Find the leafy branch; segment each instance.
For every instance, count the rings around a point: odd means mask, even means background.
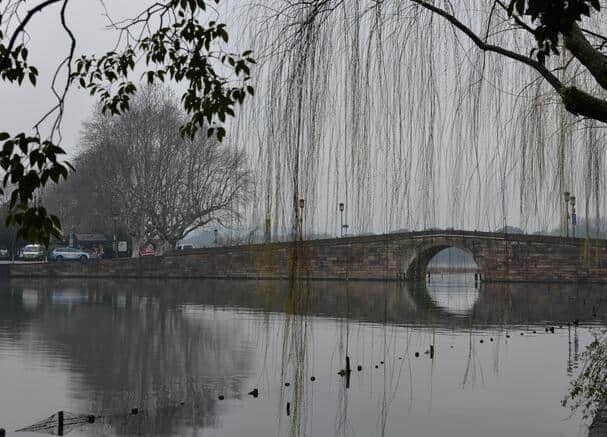
[[[5,173],[0,195],[10,191],[9,210],[6,225],[18,225],[18,236],[28,240],[48,244],[52,237],[61,238],[60,220],[36,202],[36,193],[50,181],[57,183],[68,176],[71,165],[57,159],[66,152],[60,147],[61,137],[60,129],[67,94],[73,85],[79,86],[100,99],[103,112],[116,115],[129,110],[131,98],[138,90],[131,76],[141,59],[145,65],[144,77],[149,83],[169,81],[186,84],[186,90],[181,97],[181,104],[189,117],[181,128],[181,135],[193,138],[200,128],[208,128],[207,134],[215,135],[220,141],[226,134],[223,124],[228,116],[234,116],[236,105],[243,103],[247,95],[252,95],[254,91],[249,84],[251,68],[255,62],[250,51],[240,54],[224,53],[218,49],[218,45],[229,42],[225,24],[213,21],[205,22],[202,17],[207,8],[207,0],[167,0],[156,2],[131,19],[115,23],[110,20],[110,29],[118,33],[117,43],[114,49],[97,58],[93,55],[84,55],[73,61],[77,40],[66,20],[66,9],[70,0],[45,0],[29,10],[12,31],[9,25],[25,2],[14,0],[10,13],[0,17],[0,30],[5,23],[5,32],[0,31],[0,80],[22,86],[26,77],[33,87],[38,83],[38,69],[29,63],[27,43],[22,38],[32,17],[61,2],[60,15],[61,23],[70,41],[70,52],[59,64],[54,74],[51,87],[58,102],[33,125],[34,134],[0,132],[0,164]],[[61,73],[66,75],[65,86],[58,91],[55,85]],[[53,115],[49,130],[45,135],[41,132],[43,125]]]

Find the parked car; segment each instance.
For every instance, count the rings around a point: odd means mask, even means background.
[[[57,247],[50,252],[49,256],[49,260],[55,261],[72,260],[89,260],[89,254],[81,249],[66,247]]]
[[[46,254],[44,249],[42,245],[36,244],[29,244],[21,249],[20,254],[20,259],[25,260],[34,260],[41,261],[45,259]]]
[[[179,246],[178,245],[178,250],[190,250],[195,249],[194,245],[190,244],[183,244]]]
[[[0,260],[6,260],[10,259],[10,254],[8,249],[6,248],[0,248]]]
[[[98,248],[94,247],[89,249],[85,249],[86,253],[89,255],[89,259],[99,259],[103,257],[104,252],[103,248]]]
[[[141,246],[139,250],[139,255],[140,257],[147,256],[154,256],[156,255],[156,251],[153,245],[149,244],[147,245]]]

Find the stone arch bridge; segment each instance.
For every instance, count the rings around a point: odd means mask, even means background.
[[[508,234],[451,230],[443,231],[438,230],[307,241],[199,249],[173,253],[165,256],[133,259],[91,260],[85,262],[1,265],[0,274],[5,276],[72,277],[123,277],[279,279],[296,277],[314,279],[403,280],[419,280],[424,279],[428,263],[435,254],[448,247],[455,247],[471,253],[484,281],[541,282],[607,282],[607,240],[580,239],[518,234]]]
[[[306,274],[306,259],[311,261],[307,271],[311,276],[324,270],[315,266],[314,259],[327,260],[327,270],[341,267],[341,272],[335,272],[331,276],[341,275],[351,279],[378,278],[418,281],[425,279],[428,264],[433,257],[444,249],[454,247],[469,253],[476,263],[483,280],[491,282],[579,282],[583,281],[598,282],[607,282],[607,240],[600,240],[519,234],[510,234],[451,230],[445,231],[438,230],[363,237],[355,237],[342,240],[326,240],[317,247],[312,244],[307,248],[310,253],[306,255],[306,245],[302,244],[302,273]]]

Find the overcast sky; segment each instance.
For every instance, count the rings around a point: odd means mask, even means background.
[[[51,79],[58,64],[69,52],[69,40],[59,21],[59,6],[46,8],[44,13],[39,13],[32,19],[28,28],[30,39],[28,45],[30,62],[40,70],[40,79],[36,88],[27,83],[23,87],[9,85],[0,81],[0,112],[1,128],[13,132],[29,132],[35,122],[56,102],[50,88]],[[68,13],[69,24],[77,39],[77,54],[100,54],[112,49],[116,40],[116,33],[105,28],[107,22],[103,6],[100,0],[80,0],[69,2]],[[96,101],[85,92],[74,87],[70,92],[66,106],[64,120],[62,124],[63,144],[69,153],[73,153],[77,145],[82,122],[90,115]],[[143,9],[149,1],[105,0],[106,7],[113,19],[130,16]],[[28,1],[29,6],[37,3]]]
[[[509,63],[488,64],[487,71],[504,81],[486,81],[480,100],[464,102],[461,88],[478,79],[473,49],[467,52],[466,40],[458,41],[459,53],[449,45],[451,41],[437,19],[433,21],[434,30],[420,24],[418,30],[406,26],[408,16],[394,18],[393,9],[401,2],[386,2],[386,20],[381,26],[392,39],[382,49],[389,69],[379,62],[369,23],[360,23],[360,43],[352,43],[352,22],[341,23],[338,13],[316,30],[318,40],[314,55],[318,65],[308,78],[310,91],[302,122],[300,196],[308,197],[306,223],[317,232],[339,232],[338,202],[346,202],[347,221],[355,232],[383,232],[400,228],[418,229],[431,226],[496,229],[504,224],[528,226],[529,232],[558,224],[559,206],[553,175],[557,135],[549,117],[540,122],[547,127],[545,152],[536,147],[539,140],[528,134],[536,128],[532,119],[517,119],[515,100],[528,79]],[[247,149],[257,177],[256,196],[248,221],[258,227],[270,208],[275,225],[289,229],[292,213],[292,171],[294,136],[292,96],[283,88],[272,101],[267,98],[270,88],[265,75],[280,64],[286,73],[298,59],[298,52],[294,57],[258,66],[258,93],[239,113],[243,120],[233,127],[228,142]],[[0,129],[14,132],[27,131],[56,102],[49,88],[52,74],[69,49],[69,41],[59,22],[58,6],[37,15],[28,26],[30,61],[41,70],[37,88],[26,83],[21,87],[0,83]],[[68,20],[78,40],[77,53],[102,53],[114,47],[116,33],[107,29],[101,0],[73,0],[68,5]],[[84,92],[73,87],[68,97],[62,128],[64,148],[72,155],[77,151],[81,123],[91,114],[95,101]],[[230,35],[244,39],[249,35],[281,35],[276,22],[258,20],[261,26],[249,25],[242,1],[222,2],[221,19],[228,23]],[[149,1],[105,0],[106,8],[114,20],[137,14]],[[546,159],[548,175],[542,185],[524,179],[520,159]],[[581,193],[584,186],[584,145],[571,142],[570,156],[580,164],[571,171],[572,191]],[[370,85],[363,87],[367,67],[372,76]],[[238,8],[240,15],[230,18],[225,10]],[[358,50],[359,64],[353,66],[353,46]],[[463,125],[480,124],[475,135]],[[392,54],[398,53],[401,62],[390,64]],[[520,154],[526,144],[533,147],[524,157]],[[537,173],[534,167],[526,167],[527,177]],[[434,98],[427,91],[432,85],[438,90]],[[431,32],[435,32],[436,42],[427,42]],[[278,0],[262,0],[267,5]],[[384,82],[375,80],[382,73]],[[459,74],[461,83],[453,79]]]

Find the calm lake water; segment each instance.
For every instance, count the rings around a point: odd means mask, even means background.
[[[607,287],[545,284],[475,286],[469,275],[436,276],[426,285],[368,282],[318,282],[302,283],[241,281],[17,280],[0,284],[0,424],[10,435],[61,410],[76,422],[86,421],[86,415],[97,415],[96,424],[65,425],[70,436],[124,435],[235,436],[464,436],[586,436],[588,425],[559,404],[582,365],[581,354],[592,338],[592,331],[607,325]],[[349,380],[337,374],[345,365],[345,356],[350,356],[353,370]],[[260,395],[256,398],[247,394],[256,387]],[[434,359],[429,358],[430,345],[434,345]],[[17,436],[41,435],[23,431]]]

